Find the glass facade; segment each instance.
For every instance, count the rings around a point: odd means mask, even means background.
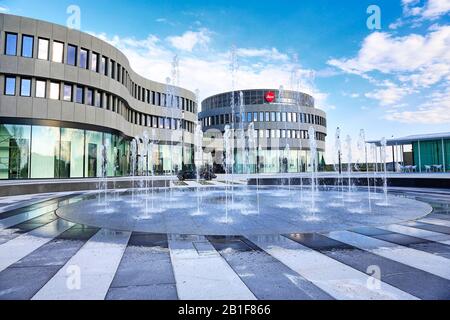
[[[418,170],[426,171],[426,166],[433,166],[440,165],[444,168],[444,172],[450,168],[450,140],[446,139],[440,140],[435,140],[415,142],[412,145],[413,149],[413,153],[414,165],[418,166]]]
[[[102,146],[106,145],[107,162],[107,175],[110,177],[129,176],[130,143],[129,139],[115,134],[71,128],[66,128],[30,125],[18,125],[0,124],[0,179],[30,179],[75,178],[93,178],[101,176],[101,162]],[[181,169],[183,155],[185,167],[193,164],[193,146],[185,145],[183,151],[181,142],[176,145],[158,144],[153,147],[153,155],[149,155],[149,166],[153,163],[155,174],[171,174]],[[143,172],[144,168],[139,168],[139,175]]]
[[[256,152],[244,153],[240,150],[235,150],[234,173],[240,174],[259,173],[285,173],[308,172],[312,170],[310,163],[310,154],[308,150],[288,150],[290,151],[275,149],[260,149]],[[317,162],[319,166],[324,163],[324,152],[318,151],[317,157]]]

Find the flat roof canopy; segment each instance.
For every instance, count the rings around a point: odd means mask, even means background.
[[[433,140],[450,139],[450,131],[445,133],[424,134],[418,135],[412,135],[404,137],[391,139],[387,139],[387,144],[388,146],[397,145],[408,144],[419,141],[426,141]],[[376,144],[377,146],[381,146],[381,140],[374,140],[372,141],[366,141],[367,143]]]

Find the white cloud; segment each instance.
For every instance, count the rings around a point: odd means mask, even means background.
[[[414,8],[415,10],[413,11],[414,15],[419,15],[423,18],[429,19],[433,19],[437,18],[446,14],[450,11],[450,1],[448,0],[429,0],[425,6],[421,8]]]
[[[450,52],[449,48],[450,38],[450,26],[442,26],[426,35],[412,34],[401,37],[395,37],[388,33],[375,32],[366,37],[358,54],[355,58],[345,59],[331,59],[327,63],[346,72],[360,75],[375,71],[385,73],[426,71],[434,64],[438,64],[445,63],[450,64]]]
[[[450,123],[450,89],[448,88],[445,92],[436,91],[430,96],[428,101],[420,105],[414,110],[401,111],[393,110],[386,115],[386,119],[404,123],[437,124],[443,124]]]
[[[365,94],[365,97],[372,99],[378,100],[381,106],[385,106],[392,105],[402,100],[406,95],[410,93],[409,88],[399,87],[395,85],[390,85],[382,89],[377,89],[371,92]]]
[[[359,98],[360,96],[360,94],[358,93],[352,93],[342,92],[342,95],[345,97],[355,98]]]
[[[175,53],[179,56],[180,86],[193,91],[199,88],[201,99],[214,94],[231,90],[230,51],[218,51],[211,47],[199,46],[195,48],[186,46],[182,52],[177,52],[169,41],[159,39],[156,35],[149,35],[146,39],[124,38],[116,36],[108,36],[104,34],[92,34],[115,46],[127,56],[133,69],[146,78],[165,83],[167,77],[171,75],[171,63]],[[316,88],[313,82],[314,71],[307,69],[302,69],[298,64],[294,64],[289,60],[288,55],[275,48],[270,49],[262,48],[236,48],[239,61],[239,67],[236,73],[236,90],[263,88],[278,88],[281,84],[287,89],[298,89],[314,96],[317,106],[326,110],[334,109],[335,107],[327,103],[327,95]],[[299,79],[298,87],[292,84],[291,73],[295,69]]]
[[[420,20],[434,20],[438,18],[447,14],[450,10],[450,0],[429,0],[422,6],[420,6],[420,1],[416,0],[402,0],[403,12],[406,17],[412,16],[416,17]]]
[[[9,12],[9,8],[2,6],[0,6],[0,12]]]
[[[366,79],[375,86],[375,89],[365,94],[365,97],[377,100],[380,106],[389,107],[385,109],[386,119],[410,123],[445,123],[449,121],[450,107],[450,94],[434,94],[426,103],[422,103],[418,107],[403,103],[406,97],[415,96],[408,101],[416,101],[428,91],[435,90],[441,85],[449,87],[450,79],[450,26],[442,26],[435,24],[424,34],[411,34],[404,36],[397,36],[384,32],[374,32],[365,38],[357,55],[351,58],[329,60],[328,64],[348,73],[358,75]],[[410,0],[402,1],[408,5],[416,5],[418,1]]]
[[[289,59],[288,55],[279,52],[276,48],[268,49],[245,48],[241,48],[237,50],[237,52],[238,56],[248,58],[256,58],[254,57],[263,58],[267,58],[275,60],[288,61]]]
[[[193,49],[198,45],[202,46],[203,45],[207,45],[211,40],[210,36],[210,32],[206,29],[202,29],[198,31],[186,31],[183,35],[179,36],[172,36],[167,38],[167,40],[171,45],[177,49],[184,51],[192,52]]]

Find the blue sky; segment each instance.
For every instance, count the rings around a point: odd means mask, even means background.
[[[238,54],[239,68],[237,75],[237,88],[277,87],[296,88],[314,94],[317,104],[328,113],[328,147],[331,152],[336,127],[340,126],[344,135],[349,134],[356,140],[360,129],[364,128],[368,139],[423,133],[450,131],[450,0],[350,0],[340,1],[322,0],[272,1],[105,1],[50,1],[0,0],[0,11],[65,24],[68,17],[65,9],[73,3],[81,8],[81,30],[94,34],[114,44],[128,56],[133,67],[139,73],[154,80],[163,81],[171,74],[171,61],[176,54],[180,61],[180,85],[192,90],[199,89],[201,98],[232,88],[229,68],[230,47],[235,46]],[[366,24],[368,5],[378,5],[381,11],[381,30],[369,30]]]

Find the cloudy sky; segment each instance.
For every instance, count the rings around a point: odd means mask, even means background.
[[[233,46],[238,56],[237,89],[268,87],[298,88],[315,96],[317,105],[328,113],[328,149],[333,149],[335,127],[340,126],[344,135],[349,134],[356,140],[360,129],[364,128],[368,139],[426,133],[450,131],[450,0],[347,0],[343,1],[317,0],[266,1],[262,0],[172,1],[108,1],[0,0],[0,12],[22,15],[62,24],[68,23],[67,6],[74,4],[81,8],[81,30],[94,34],[112,43],[127,55],[134,69],[143,76],[162,82],[171,74],[171,63],[175,54],[179,57],[180,85],[192,90],[199,89],[201,98],[231,89],[230,52]],[[380,7],[381,19],[380,29],[369,29],[366,22],[370,15],[366,11],[371,4]]]

